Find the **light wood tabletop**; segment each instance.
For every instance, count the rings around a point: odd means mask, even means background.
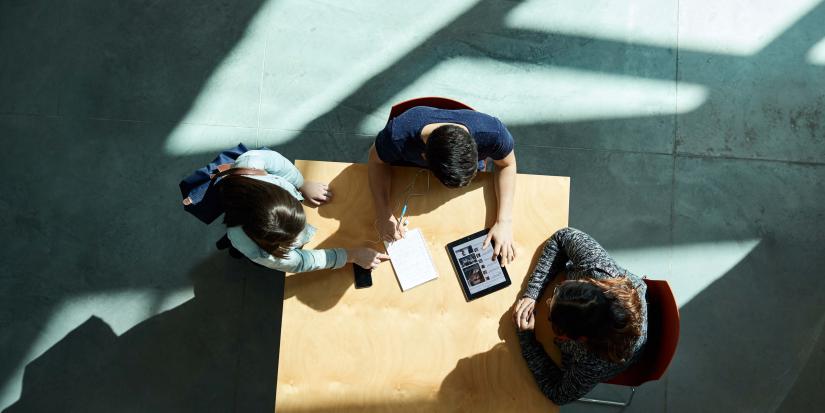
[[[480,173],[467,188],[455,189],[446,188],[426,170],[393,166],[391,205],[399,205],[405,189],[415,181],[415,188],[408,204],[409,229],[421,228],[439,275],[437,279],[402,293],[389,261],[373,271],[373,287],[355,290],[352,267],[299,274],[288,274],[286,278],[276,396],[276,412],[553,412],[559,409],[541,394],[523,360],[510,311],[549,235],[568,224],[570,178],[519,174],[517,181],[512,220],[518,258],[507,267],[513,285],[467,303],[446,250],[446,244],[494,224],[496,207],[493,173]],[[370,246],[383,252],[383,244],[378,242],[366,165],[315,161],[296,161],[306,180],[330,183],[333,201],[319,208],[305,207],[308,222],[319,230],[307,248]],[[544,343],[551,343],[547,323],[537,318],[537,332]],[[546,346],[557,361],[558,350],[552,345]]]

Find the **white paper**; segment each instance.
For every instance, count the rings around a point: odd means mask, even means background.
[[[406,232],[405,237],[390,243],[385,243],[386,248],[400,285],[403,292],[438,277],[437,271],[430,255],[425,241],[420,229],[415,229]]]

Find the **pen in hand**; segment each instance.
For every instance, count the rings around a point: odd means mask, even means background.
[[[406,202],[403,206],[398,222],[398,228],[397,228],[399,232],[403,231],[404,228],[406,224],[405,220],[405,216],[407,209],[407,205]],[[402,236],[403,238],[403,234],[402,232]]]

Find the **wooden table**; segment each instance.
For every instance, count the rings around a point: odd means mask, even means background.
[[[508,266],[512,286],[467,303],[445,249],[446,243],[494,224],[496,204],[492,173],[480,173],[466,189],[447,189],[428,173],[415,168],[393,167],[392,203],[399,202],[401,192],[418,175],[415,192],[427,193],[410,199],[408,211],[410,229],[421,228],[440,275],[437,279],[402,293],[389,261],[373,271],[373,287],[355,290],[351,265],[338,269],[286,276],[276,400],[276,412],[495,412],[518,411],[552,412],[559,410],[540,393],[522,357],[511,316],[511,307],[521,291],[527,276],[550,234],[568,224],[569,178],[519,174],[515,196],[514,227],[518,259]],[[328,162],[296,161],[306,180],[328,182],[334,194],[333,202],[318,209],[306,208],[308,222],[319,229],[309,248],[368,246],[383,250],[377,239],[366,165]],[[547,338],[550,329],[538,319],[537,334]],[[558,361],[558,350],[550,344],[548,349]]]

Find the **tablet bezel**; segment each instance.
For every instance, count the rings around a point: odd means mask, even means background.
[[[462,273],[460,264],[453,248],[458,245],[487,235],[489,232],[489,228],[487,228],[454,241],[447,244],[446,248],[455,272],[466,298],[468,302],[505,288],[511,285],[512,283],[506,268],[498,263],[505,277],[505,281],[491,286],[472,294],[470,292],[468,283]]]

